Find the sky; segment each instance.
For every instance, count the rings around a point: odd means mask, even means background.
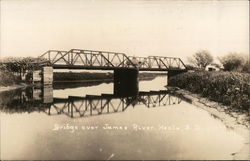
[[[239,52],[249,55],[249,5],[248,1],[209,1],[187,1],[181,0],[177,1],[163,0],[159,1],[143,0],[132,1],[120,0],[116,1],[112,0],[103,1],[89,0],[1,0],[1,57],[12,56],[31,56],[36,57],[51,49],[60,50],[69,50],[73,48],[121,52],[134,56],[170,56],[182,58],[186,62],[188,57],[200,50],[208,50],[215,57],[226,55],[229,52]]]

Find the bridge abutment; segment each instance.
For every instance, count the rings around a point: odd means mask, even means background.
[[[47,66],[45,67],[43,67],[42,70],[42,83],[45,85],[49,85],[53,84],[53,67]]]
[[[44,67],[43,66],[41,70],[33,71],[32,75],[33,75],[32,79],[34,84],[36,82],[40,82],[44,85],[52,85],[53,83],[53,67],[47,66]]]
[[[188,71],[182,70],[169,70],[167,76],[167,85],[170,86],[172,85],[169,80],[170,80],[170,78],[177,75]]]
[[[126,96],[137,95],[138,94],[139,86],[139,70],[135,68],[136,69],[115,69],[114,72],[114,94],[117,95],[122,96]]]

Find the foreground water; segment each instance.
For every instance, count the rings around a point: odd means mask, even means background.
[[[10,92],[1,93],[1,159],[94,159],[103,159],[107,160],[111,159],[232,159],[232,153],[239,151],[243,144],[243,138],[225,126],[221,121],[215,118],[207,112],[194,106],[181,97],[166,90],[165,86],[166,82],[166,77],[158,77],[150,81],[141,81],[139,85],[140,92],[137,97],[117,97],[113,95],[113,83],[103,83],[87,86],[82,86],[74,88],[54,89],[50,88],[42,89],[32,89],[18,90]]]

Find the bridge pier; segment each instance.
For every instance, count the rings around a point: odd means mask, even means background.
[[[172,85],[169,81],[171,77],[175,76],[182,73],[186,72],[186,70],[169,70],[167,76],[167,85],[170,86]]]
[[[43,86],[41,92],[42,90],[42,99],[43,103],[53,103],[53,88],[51,84],[49,85],[45,85]]]
[[[135,68],[133,69],[115,69],[114,72],[114,93],[115,95],[124,96],[129,96],[136,95],[138,94],[139,86],[139,70]]]
[[[43,67],[42,70],[42,83],[45,85],[49,85],[53,84],[53,67],[47,66],[45,67]]]
[[[44,85],[52,85],[53,83],[53,67],[47,66],[44,67],[43,66],[41,70],[33,71],[32,75],[33,85],[36,82],[40,82]]]

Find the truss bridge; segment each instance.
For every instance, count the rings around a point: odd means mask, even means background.
[[[132,56],[128,56],[123,53],[112,52],[100,51],[88,50],[76,49],[72,49],[68,51],[49,50],[39,57],[46,61],[42,63],[52,66],[55,69],[80,69],[103,70],[107,70],[136,68],[142,71],[158,71],[179,70],[185,70],[186,66],[185,65],[180,58],[170,57],[156,56],[140,57]]]
[[[119,93],[119,92],[131,94],[132,93],[136,93],[138,90],[138,77],[139,71],[159,71],[166,72],[169,78],[176,75],[187,71],[186,66],[180,58],[159,56],[138,57],[134,56],[129,56],[123,53],[100,51],[88,50],[76,49],[72,49],[68,51],[50,50],[39,57],[38,65],[42,67],[42,72],[33,72],[33,82],[38,81],[42,81],[44,85],[47,84],[53,84],[53,69],[67,69],[100,70],[114,70],[114,91]],[[128,90],[130,89],[135,89],[134,90]]]

